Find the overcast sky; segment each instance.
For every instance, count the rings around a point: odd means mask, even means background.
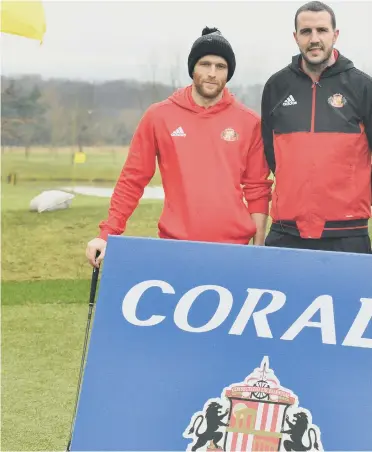
[[[35,41],[20,37],[1,34],[2,74],[40,74],[45,77],[65,77],[89,80],[105,80],[123,78],[131,78],[169,82],[171,71],[177,71],[180,83],[188,83],[187,58],[192,43],[200,35],[203,26],[218,27],[234,48],[237,60],[237,66],[233,81],[237,83],[262,83],[274,72],[286,65],[298,50],[292,35],[294,15],[297,8],[306,2],[290,1],[247,1],[242,2],[214,1],[131,1],[44,1],[47,25],[47,30],[42,47]],[[371,26],[372,10],[372,1],[339,1],[329,3],[335,10],[340,36],[336,47],[361,69],[372,74]]]

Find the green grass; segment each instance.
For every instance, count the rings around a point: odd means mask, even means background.
[[[2,282],[2,306],[28,305],[47,304],[52,302],[55,304],[60,304],[87,303],[90,289],[90,280],[86,279],[47,279],[43,280],[8,281]]]
[[[65,450],[68,438],[76,391],[87,317],[91,270],[85,258],[85,248],[88,241],[98,233],[98,223],[107,216],[109,199],[77,195],[68,210],[39,214],[28,210],[30,200],[43,190],[60,186],[49,179],[51,175],[66,176],[70,169],[67,158],[61,150],[56,158],[44,150],[36,150],[27,162],[20,151],[3,155],[2,168],[2,306],[2,421],[1,451]],[[152,237],[157,237],[157,222],[163,206],[162,201],[148,201],[143,200],[129,221],[125,235]],[[122,166],[124,153],[114,164],[112,155],[107,155],[101,150],[89,150],[90,161],[82,172],[90,180],[118,174]],[[21,176],[19,185],[13,186],[4,183],[4,175],[15,168]],[[38,182],[25,182],[22,178],[38,178]],[[158,173],[154,178],[153,183],[159,184]],[[372,237],[372,221],[369,229]]]
[[[125,147],[120,148],[114,147],[104,147],[92,149],[88,148],[86,150],[87,159],[84,164],[72,164],[73,149],[68,148],[56,149],[52,151],[42,148],[32,148],[28,158],[25,158],[24,150],[20,149],[6,151],[2,156],[2,177],[4,181],[9,173],[16,173],[18,180],[25,181],[49,181],[53,180],[62,182],[71,180],[89,182],[99,181],[104,182],[114,182],[118,177],[127,156],[128,149]],[[160,185],[161,183],[159,170],[157,170],[150,185]]]
[[[2,279],[6,281],[89,278],[90,269],[87,264],[85,256],[85,249],[87,242],[99,233],[98,225],[101,220],[107,217],[109,198],[97,198],[77,195],[69,209],[39,214],[28,210],[29,201],[33,196],[41,191],[42,187],[36,188],[31,183],[24,186],[14,187],[7,185],[3,186],[2,239]],[[125,234],[140,236],[157,236],[157,220],[160,215],[163,205],[162,201],[143,200],[138,208],[130,219]]]
[[[85,258],[85,248],[88,241],[98,233],[98,223],[107,216],[109,199],[77,195],[70,208],[66,210],[40,214],[28,211],[30,200],[43,190],[60,186],[45,179],[34,183],[20,181],[15,187],[2,182],[2,420],[1,451],[65,450],[68,438],[75,399],[87,317],[91,270]],[[151,201],[143,200],[128,223],[125,235],[157,237],[157,222],[163,206],[162,201]],[[96,176],[101,174],[98,163]]]
[[[30,305],[2,306],[2,438],[1,451],[49,450],[65,450],[73,411],[87,315],[87,307],[81,304],[53,304],[53,297],[47,305],[36,302]]]

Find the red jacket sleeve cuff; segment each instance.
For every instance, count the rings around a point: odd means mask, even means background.
[[[107,241],[108,237],[109,233],[110,235],[109,231],[105,230],[103,230],[99,233],[98,238],[104,239],[103,240]]]
[[[261,198],[256,200],[248,202],[248,209],[250,214],[256,213],[260,213],[268,215],[269,211],[269,203],[267,198]]]

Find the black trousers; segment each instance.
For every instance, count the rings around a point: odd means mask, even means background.
[[[266,246],[291,248],[312,250],[335,251],[355,253],[372,254],[371,245],[371,241],[368,235],[362,236],[342,237],[334,238],[304,239],[297,236],[270,230],[270,231],[265,241]]]

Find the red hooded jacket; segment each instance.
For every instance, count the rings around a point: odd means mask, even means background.
[[[106,240],[109,234],[118,235],[124,232],[127,220],[137,206],[146,186],[152,178],[156,169],[156,158],[159,165],[165,195],[164,208],[158,224],[160,238],[183,240],[247,244],[256,232],[256,227],[249,213],[268,213],[272,181],[268,179],[270,172],[264,155],[259,116],[237,101],[231,93],[225,88],[222,100],[210,108],[199,107],[192,99],[190,86],[178,90],[166,100],[152,105],[145,113],[134,134],[126,161],[116,184],[110,204],[108,219],[100,223],[100,237]]]

